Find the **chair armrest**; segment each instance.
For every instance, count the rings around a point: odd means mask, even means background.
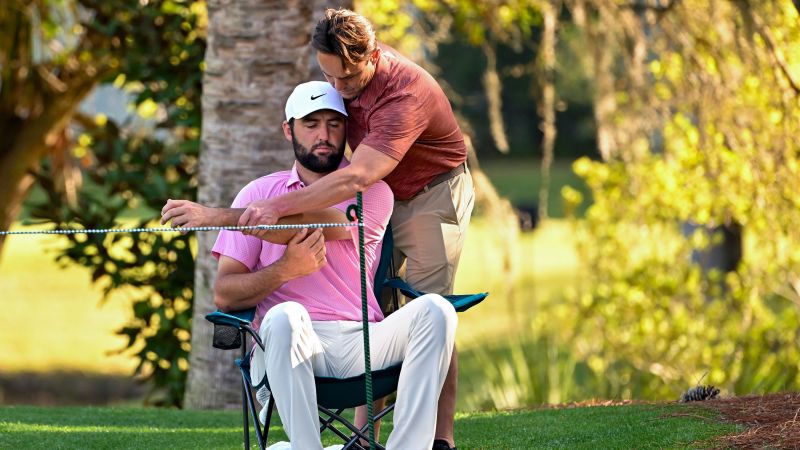
[[[206,320],[218,325],[224,325],[239,328],[246,325],[250,325],[255,316],[256,308],[250,308],[250,309],[239,311],[234,311],[226,313],[219,310],[213,312],[205,316]]]
[[[488,292],[473,294],[458,294],[444,295],[443,297],[451,303],[457,312],[463,312],[481,302],[488,296]],[[391,278],[384,281],[384,286],[400,290],[404,295],[410,298],[416,298],[426,294],[425,292],[418,291],[412,288],[407,282],[400,278]]]

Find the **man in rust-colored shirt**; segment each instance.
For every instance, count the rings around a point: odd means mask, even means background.
[[[457,167],[466,161],[467,154],[463,137],[448,100],[433,77],[420,67],[404,58],[385,45],[379,44],[379,57],[376,58],[374,75],[359,95],[345,102],[349,113],[347,140],[351,148],[356,149],[363,144],[398,162],[395,168],[383,178],[392,188],[397,199],[410,200],[436,177]]]
[[[466,167],[467,152],[464,140],[447,98],[434,78],[423,69],[376,41],[372,26],[365,18],[351,11],[329,9],[317,25],[312,40],[319,64],[326,78],[345,99],[348,114],[347,139],[353,153],[350,165],[327,175],[312,185],[277,197],[252,202],[239,221],[240,225],[274,224],[281,217],[329,207],[350,198],[379,180],[385,181],[393,191],[396,201],[391,220],[398,263],[404,261],[407,281],[417,290],[445,295],[452,293],[455,274],[474,202],[474,193],[470,174]],[[457,359],[455,353],[439,401],[434,449],[454,449],[453,427],[456,395]]]

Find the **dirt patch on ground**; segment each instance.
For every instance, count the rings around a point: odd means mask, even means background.
[[[545,406],[546,409],[569,409],[573,408],[596,407],[619,406],[635,404],[652,404],[649,402],[638,400],[613,400],[591,399],[589,400],[579,401],[575,401],[567,403],[548,405]]]
[[[703,402],[703,406],[719,413],[724,420],[745,426],[747,430],[738,434],[724,436],[715,440],[712,444],[722,448],[730,447],[748,449],[775,448],[800,448],[800,393],[784,393],[759,396],[751,396],[712,400]]]

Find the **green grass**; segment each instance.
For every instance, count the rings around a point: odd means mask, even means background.
[[[490,179],[500,195],[508,198],[515,205],[538,205],[542,179],[539,160],[532,159],[487,159],[481,162],[481,167]],[[550,217],[561,218],[565,216],[564,203],[561,196],[561,187],[568,185],[579,191],[583,194],[584,201],[576,213],[581,215],[588,206],[590,201],[589,189],[585,184],[572,170],[572,161],[556,160],[551,167],[550,178],[550,186],[548,200],[549,206],[548,210]]]
[[[710,420],[711,415],[706,411],[683,405],[630,405],[626,406],[573,408],[494,413],[479,413],[459,416],[456,423],[459,448],[469,449],[476,448],[531,449],[538,448],[597,449],[627,449],[704,447],[711,438],[736,431],[736,427]],[[673,415],[689,411],[694,417]]]
[[[673,405],[637,405],[465,414],[458,414],[456,425],[457,445],[462,449],[515,449],[558,448],[581,449],[679,448],[708,446],[708,439],[736,431],[735,426],[712,421],[710,412],[691,406]],[[216,448],[241,448],[241,417],[239,411],[191,411],[126,408],[74,408],[0,407],[0,448],[94,449],[161,448],[179,449]],[[286,439],[280,426],[272,426],[270,442]],[[323,444],[328,445],[338,442],[327,432]]]

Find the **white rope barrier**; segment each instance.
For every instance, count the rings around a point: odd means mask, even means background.
[[[308,224],[261,225],[247,226],[223,226],[179,227],[145,228],[117,228],[95,229],[65,229],[45,230],[23,231],[0,231],[0,236],[7,235],[25,235],[48,234],[62,235],[71,234],[93,234],[116,233],[148,233],[171,232],[210,231],[214,231],[227,230],[232,231],[255,230],[279,230],[311,228],[347,227],[364,226],[360,223],[312,223]]]

